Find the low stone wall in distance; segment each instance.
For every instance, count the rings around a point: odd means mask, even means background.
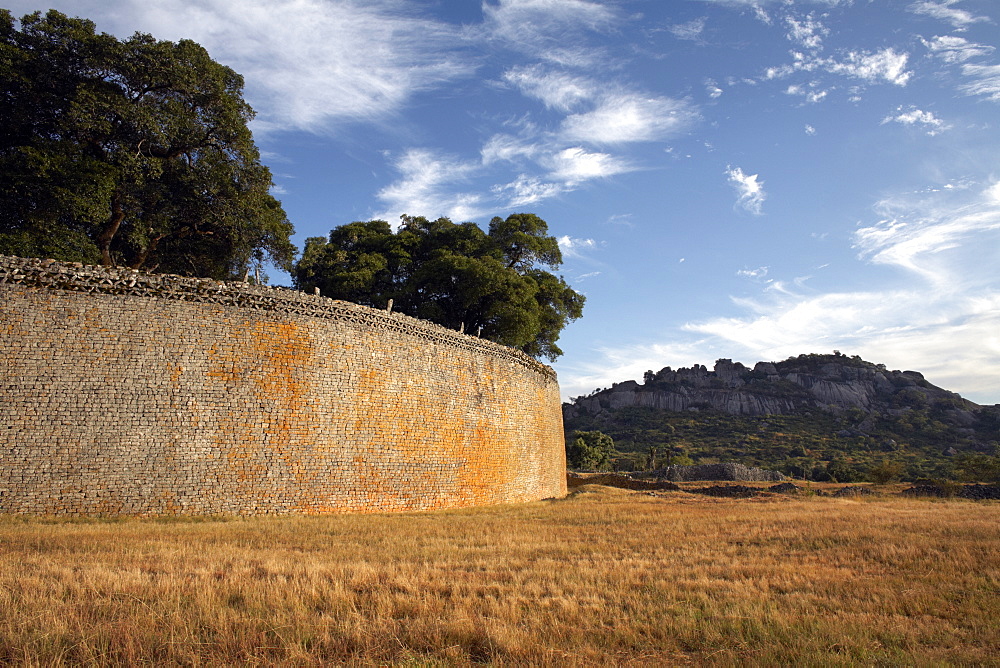
[[[405,316],[283,289],[0,256],[0,512],[42,514],[247,514],[403,511],[527,501],[566,495],[564,443],[558,385],[553,370],[520,352]]]
[[[752,482],[778,482],[786,480],[786,476],[776,471],[752,467],[737,463],[720,463],[683,466],[671,466],[655,471],[657,478],[676,482],[689,481],[729,481]]]

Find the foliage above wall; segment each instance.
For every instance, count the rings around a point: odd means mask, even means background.
[[[302,259],[297,263],[293,275],[296,286],[309,292],[318,287],[324,295],[385,309],[391,301],[395,310],[448,327],[465,331],[552,361],[563,353],[555,343],[566,323],[581,317],[585,297],[571,289],[563,279],[544,269],[558,269],[563,259],[556,238],[549,236],[546,222],[533,214],[513,214],[505,219],[494,217],[486,233],[474,223],[457,224],[444,217],[433,221],[421,217],[405,216],[397,232],[386,221],[355,222],[332,229],[329,238],[316,237],[307,239]]]
[[[191,41],[159,41],[141,32],[124,41],[107,34],[96,34],[94,23],[55,12],[29,14],[16,23],[8,9],[0,13],[0,253],[148,269],[167,273],[218,278],[242,276],[247,269],[268,260],[288,269],[296,251],[288,239],[293,229],[280,205],[269,193],[272,182],[247,125],[254,113],[242,96],[243,78],[231,69],[213,61],[202,47]]]

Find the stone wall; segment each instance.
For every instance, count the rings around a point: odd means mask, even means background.
[[[686,481],[706,481],[777,482],[787,480],[786,476],[776,471],[752,467],[737,463],[718,463],[720,464],[680,465],[674,465],[666,467],[655,472],[658,478],[677,482]]]
[[[0,256],[0,512],[43,514],[241,514],[403,511],[527,501],[565,495],[565,460],[559,394],[554,371],[520,352],[405,316],[283,289]]]

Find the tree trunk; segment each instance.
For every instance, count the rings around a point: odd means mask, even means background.
[[[140,269],[146,262],[157,247],[160,240],[170,235],[160,235],[151,239],[148,245],[138,253],[134,261],[130,266],[131,269]]]
[[[101,252],[101,264],[104,266],[114,266],[111,256],[110,251],[110,246],[113,239],[117,233],[124,218],[124,211],[122,205],[122,197],[121,193],[116,191],[112,196],[111,201],[111,214],[106,225],[99,235],[97,240],[99,248]]]

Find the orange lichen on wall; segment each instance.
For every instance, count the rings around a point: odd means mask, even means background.
[[[5,284],[0,257],[0,354],[10,372],[2,379],[0,447],[0,512],[70,514],[274,513],[365,512],[412,510],[524,501],[565,495],[565,461],[558,387],[550,370],[507,349],[408,318],[344,303],[229,284],[208,284],[206,303],[176,299],[177,286],[160,278],[163,294],[95,294],[29,285]]]

